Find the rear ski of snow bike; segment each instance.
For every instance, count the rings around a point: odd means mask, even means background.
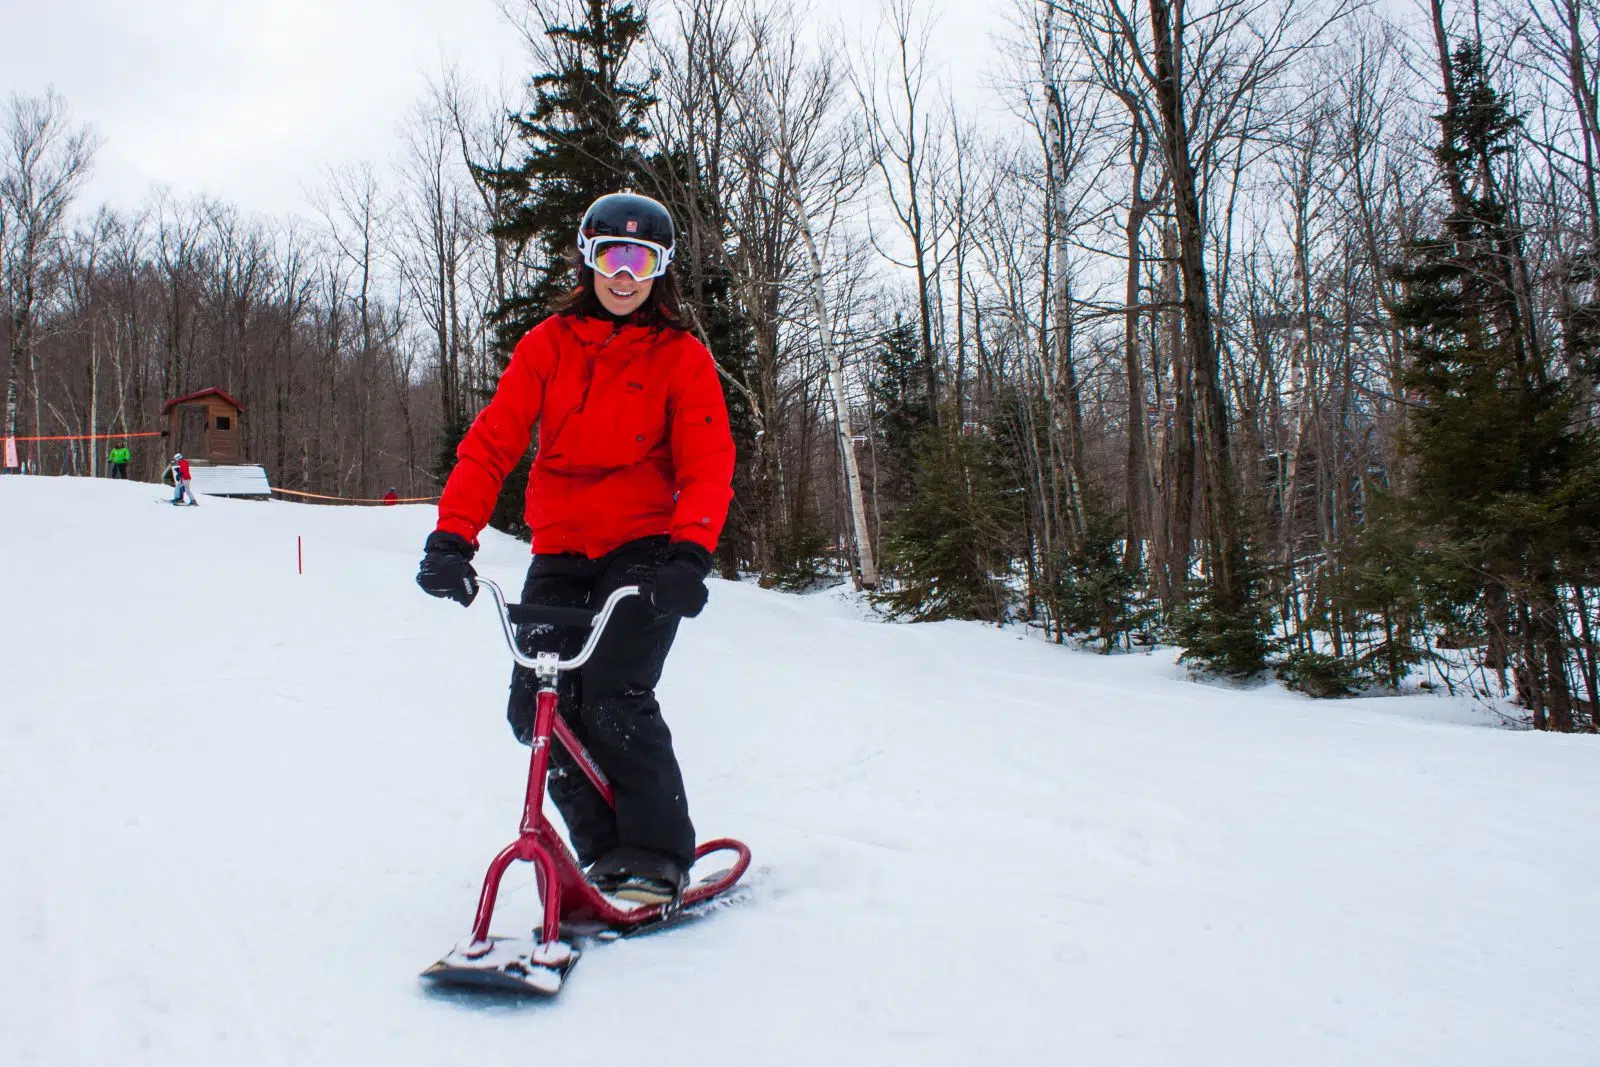
[[[496,582],[477,579],[493,596],[514,659],[539,677],[528,780],[519,838],[494,857],[485,878],[471,934],[420,975],[430,983],[548,996],[559,992],[564,978],[590,940],[602,941],[660,929],[715,908],[748,868],[751,854],[744,844],[728,837],[705,842],[696,848],[695,861],[717,852],[734,853],[732,865],[692,882],[678,900],[663,904],[619,906],[588,883],[569,849],[542,811],[551,737],[562,743],[607,802],[615,805],[610,784],[559,713],[556,682],[560,672],[580,668],[593,653],[618,603],[640,592],[637,585],[616,589],[597,613],[582,609],[508,604]],[[514,860],[533,863],[543,910],[542,927],[527,938],[491,936],[489,930],[503,874]],[[533,623],[592,627],[582,650],[565,661],[552,652],[526,656],[517,645],[515,625]]]

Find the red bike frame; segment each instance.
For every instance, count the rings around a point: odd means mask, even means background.
[[[597,641],[615,603],[627,595],[637,595],[636,586],[618,590],[600,613],[585,651],[573,661],[529,660],[518,649],[504,597],[492,581],[479,579],[494,594],[513,653],[520,663],[540,671],[541,685],[536,698],[536,712],[520,836],[494,858],[485,877],[473,927],[474,942],[486,942],[503,875],[513,861],[533,862],[543,907],[542,943],[558,942],[562,920],[591,920],[622,931],[662,918],[670,908],[687,907],[715,896],[735,884],[748,868],[752,856],[744,844],[728,837],[700,843],[695,852],[696,861],[712,853],[729,850],[737,855],[733,865],[713,879],[694,884],[678,902],[619,909],[588,882],[568,847],[544,814],[543,805],[552,738],[562,743],[609,805],[615,806],[612,786],[559,713],[556,681],[560,671],[580,666]]]

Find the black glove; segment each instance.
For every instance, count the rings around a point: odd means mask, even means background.
[[[679,541],[669,545],[658,568],[650,594],[651,603],[660,612],[690,617],[698,616],[709,598],[705,580],[712,567],[712,554],[696,543]]]
[[[430,595],[455,600],[464,606],[470,605],[479,590],[476,573],[470,562],[476,550],[469,542],[455,534],[436,530],[425,541],[425,554],[419,568],[416,579],[419,586]]]

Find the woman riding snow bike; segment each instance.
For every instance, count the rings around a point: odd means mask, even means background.
[[[684,785],[655,691],[681,618],[699,615],[707,600],[706,580],[732,495],[734,451],[723,394],[709,351],[686,330],[671,266],[676,233],[664,206],[634,193],[601,196],[584,214],[576,242],[582,260],[576,285],[549,316],[520,340],[493,396],[460,443],[416,580],[428,593],[470,605],[479,588],[471,561],[506,476],[525,452],[537,426],[538,446],[524,499],[534,555],[522,590],[522,605],[596,610],[623,586],[642,586],[649,594],[616,603],[604,633],[582,666],[561,678],[571,730],[611,785],[610,804],[561,744],[550,751],[548,786],[588,880],[598,891],[640,904],[669,904],[682,896],[696,849]],[[512,676],[508,718],[519,741],[534,739],[539,678],[520,662]],[[522,653],[575,654],[577,635],[533,621],[516,633]]]

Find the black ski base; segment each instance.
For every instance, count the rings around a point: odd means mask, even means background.
[[[569,920],[561,925],[560,940],[548,947],[531,938],[490,937],[484,944],[465,941],[420,974],[430,985],[466,990],[548,997],[558,994],[568,973],[590,946],[670,931],[749,899],[749,887],[738,884],[720,895],[669,911],[657,918],[629,926],[611,926],[597,921]],[[701,881],[712,882],[724,875],[722,871]]]
[[[532,940],[492,937],[486,943],[476,944],[466,941],[420,974],[423,979],[437,985],[540,996],[552,996],[559,992],[565,978],[580,957],[581,951],[569,944],[559,942],[548,948]]]

